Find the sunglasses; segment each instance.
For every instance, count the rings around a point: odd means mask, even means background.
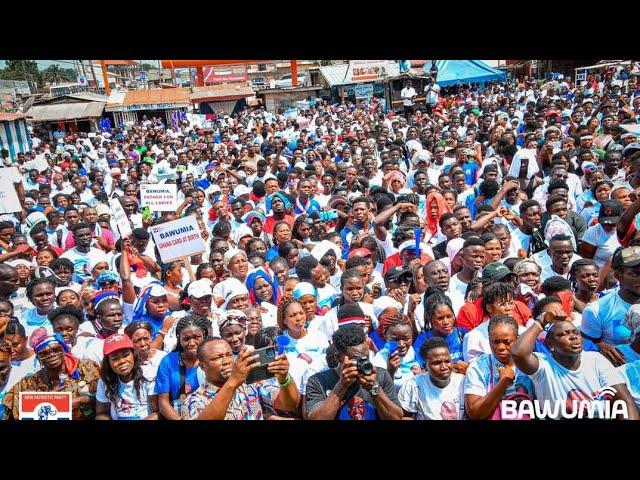
[[[47,348],[40,351],[37,353],[38,358],[43,359],[51,357],[57,355],[64,352],[64,350],[62,346],[54,346]]]

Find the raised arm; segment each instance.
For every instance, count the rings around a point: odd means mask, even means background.
[[[539,367],[539,360],[533,353],[536,341],[539,335],[544,329],[544,318],[538,320],[537,318],[530,327],[521,335],[517,339],[514,343],[511,350],[511,355],[516,366],[525,374],[530,375],[536,372]]]

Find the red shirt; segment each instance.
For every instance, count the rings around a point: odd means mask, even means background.
[[[280,221],[286,221],[293,230],[295,219],[289,215],[285,215],[283,219],[279,220],[276,219],[272,216],[267,217],[265,224],[262,230],[267,233],[272,234],[276,223]]]
[[[489,318],[488,316],[484,315],[482,307],[482,297],[471,303],[465,303],[463,307],[460,310],[457,317],[457,326],[468,331],[473,329]],[[527,306],[522,302],[516,299],[512,314],[513,317],[519,325],[525,326],[528,321],[532,316],[531,312]]]
[[[389,270],[394,267],[403,265],[403,262],[399,252],[391,256],[386,259],[383,265],[383,269],[382,273],[383,277],[387,272]],[[434,259],[423,253],[422,252],[420,259],[422,266]]]

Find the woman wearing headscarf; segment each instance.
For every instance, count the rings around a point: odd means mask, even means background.
[[[154,282],[143,289],[135,302],[133,310],[132,321],[144,321],[149,322],[153,329],[152,336],[153,344],[153,348],[161,348],[163,342],[168,333],[169,329],[173,326],[174,320],[169,309],[166,289],[157,282]]]
[[[19,419],[20,409],[19,392],[56,392],[60,391],[72,393],[72,420],[93,419],[95,412],[95,394],[99,377],[99,365],[90,360],[79,360],[72,355],[62,336],[58,333],[51,335],[43,327],[33,332],[30,338],[30,343],[43,367],[33,375],[24,378],[14,385],[6,395],[3,401],[5,408],[4,419]]]
[[[426,216],[427,228],[426,238],[422,241],[426,243],[435,244],[448,240],[440,231],[439,223],[441,216],[445,213],[451,213],[451,209],[441,194],[437,192],[431,192],[427,197],[426,202],[427,218]]]
[[[306,315],[306,325],[307,329],[312,324],[315,326],[323,321],[324,317],[319,314],[318,303],[318,294],[315,286],[308,282],[298,282],[293,289],[292,297],[302,305]]]
[[[244,215],[243,220],[251,229],[253,233],[254,238],[258,238],[264,241],[268,248],[270,248],[272,243],[271,240],[270,235],[264,231],[264,227],[266,220],[266,216],[262,213],[258,211],[252,211]]]
[[[224,254],[224,268],[229,271],[231,276],[243,283],[245,282],[250,270],[250,265],[248,261],[246,252],[242,250],[232,248]]]
[[[516,295],[515,299],[521,301],[526,304],[531,311],[539,299],[543,297],[540,290],[541,286],[540,277],[542,272],[542,268],[535,260],[527,258],[519,261],[514,266],[513,271],[516,276],[518,284],[516,288]]]
[[[276,326],[277,308],[279,300],[279,291],[277,279],[262,268],[258,268],[247,276],[246,285],[249,295],[249,299],[252,305],[258,308],[261,312],[264,327]]]

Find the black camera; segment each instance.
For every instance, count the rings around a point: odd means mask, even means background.
[[[373,373],[374,368],[371,362],[368,357],[359,356],[361,357],[355,357],[356,365],[358,371],[360,375],[367,376]]]

